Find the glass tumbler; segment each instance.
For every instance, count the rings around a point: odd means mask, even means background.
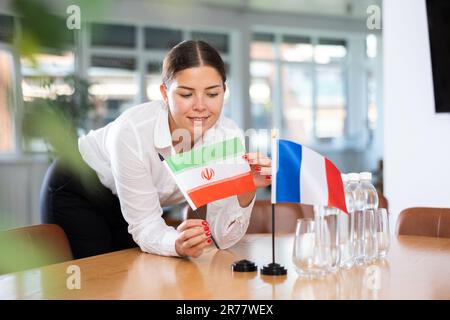
[[[317,272],[315,264],[316,228],[315,220],[310,219],[306,218],[304,219],[298,219],[297,221],[296,230],[293,249],[293,255],[292,257],[297,273],[302,276],[314,276]]]
[[[375,230],[377,245],[377,258],[384,258],[389,250],[390,244],[390,235],[389,218],[387,210],[382,208],[376,210],[374,214],[375,226]]]

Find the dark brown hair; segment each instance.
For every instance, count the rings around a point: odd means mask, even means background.
[[[162,71],[162,80],[165,85],[179,72],[185,69],[194,67],[205,66],[213,67],[218,72],[224,84],[226,80],[226,76],[225,65],[217,50],[207,43],[203,41],[188,40],[181,42],[172,48],[168,53],[163,62]]]

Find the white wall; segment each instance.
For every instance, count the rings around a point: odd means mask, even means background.
[[[385,193],[390,203],[391,213],[397,216],[402,209],[414,206],[450,207],[450,114],[435,114],[434,103],[425,0],[384,0],[383,5],[384,72],[384,138],[384,165]]]

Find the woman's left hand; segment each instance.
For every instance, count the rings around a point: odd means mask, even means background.
[[[272,175],[271,159],[270,158],[259,153],[248,153],[244,155],[244,159],[246,159],[250,165],[253,176],[254,183],[257,188],[266,187],[271,184],[271,173]]]

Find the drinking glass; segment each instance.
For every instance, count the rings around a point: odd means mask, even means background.
[[[324,223],[326,224],[329,234],[329,264],[330,262],[329,269],[330,272],[336,272],[339,268],[341,256],[340,253],[340,236],[338,222],[339,214],[339,210],[335,208],[328,207],[324,207]]]
[[[353,240],[354,256],[354,260],[355,264],[360,265],[364,264],[365,256],[365,243],[364,238],[366,228],[365,226],[366,222],[364,210],[357,210],[353,212],[354,218],[354,236]]]
[[[390,237],[389,218],[387,210],[382,208],[376,210],[374,215],[376,240],[377,242],[377,258],[384,258],[389,250],[390,244]]]
[[[364,225],[364,262],[370,263],[376,260],[377,256],[377,242],[375,228],[375,211],[372,209],[363,210],[364,220],[365,220]]]
[[[337,240],[337,231],[335,209],[324,206],[315,205],[314,208],[314,220],[316,225],[315,244],[315,264],[317,268],[317,274],[320,276],[324,276],[331,271],[335,271],[339,263],[339,253],[337,249],[338,245]],[[331,227],[332,232],[329,231]]]
[[[302,219],[298,219],[297,221],[295,237],[294,241],[293,254],[292,258],[298,274],[302,276],[313,276],[317,273],[317,269],[315,263],[315,259],[316,251],[315,253],[316,239],[316,224],[314,220],[307,218]]]
[[[339,241],[340,261],[339,266],[345,269],[349,269],[353,266],[354,262],[354,216],[353,212],[347,214],[341,211],[340,211],[338,215],[338,225]]]

